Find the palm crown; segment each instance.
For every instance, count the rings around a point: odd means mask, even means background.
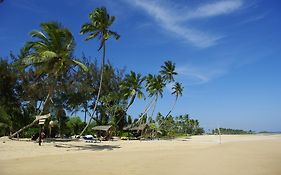
[[[123,90],[124,96],[125,98],[137,96],[138,98],[142,98],[143,97],[142,86],[143,85],[141,85],[144,80],[139,73],[137,75],[135,72],[131,71],[130,74],[126,75],[123,81],[120,86],[121,90],[122,92]]]
[[[38,71],[48,73],[56,76],[62,73],[67,69],[68,69],[70,65],[79,65],[83,70],[87,70],[87,67],[83,64],[77,61],[72,59],[73,57],[73,52],[75,44],[73,37],[71,33],[68,29],[64,28],[58,23],[54,22],[49,23],[43,23],[40,25],[42,31],[34,30],[29,34],[36,40],[34,41],[27,42],[24,48],[25,51],[28,52],[27,56],[23,58],[22,62],[23,61],[25,65],[34,65],[38,68]]]
[[[174,91],[171,93],[177,96],[175,97],[182,96],[183,88],[181,83],[177,82],[176,82],[172,88]]]
[[[115,17],[108,14],[106,8],[104,7],[100,7],[102,8],[97,8],[91,13],[89,15],[90,21],[91,19],[90,23],[86,23],[82,25],[82,30],[81,28],[80,34],[84,34],[89,33],[85,40],[87,41],[88,40],[98,37],[100,40],[101,41],[100,46],[98,50],[100,50],[103,46],[105,41],[111,37],[109,36],[112,36],[116,38],[114,39],[119,39],[120,37],[120,35],[113,31],[109,30],[109,28],[113,23],[115,21]]]
[[[150,97],[155,96],[157,97],[160,96],[162,97],[163,95],[163,88],[165,87],[165,83],[163,82],[163,78],[159,75],[153,75],[149,74],[146,78],[147,83],[146,84],[146,88],[149,93],[149,95]]]
[[[173,63],[170,61],[165,61],[163,66],[161,66],[160,74],[164,80],[165,81],[169,83],[174,81],[174,75],[177,75],[177,72],[175,72],[175,63]]]

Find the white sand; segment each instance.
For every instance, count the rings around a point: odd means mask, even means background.
[[[37,174],[44,175],[51,174],[73,175],[71,174],[120,175],[164,175],[168,174],[181,175],[208,175],[260,175],[281,175],[281,135],[240,135],[238,136],[222,136],[222,144],[219,144],[219,136],[195,136],[190,139],[185,139],[150,141],[114,141],[98,143],[70,142],[44,143],[40,148],[37,143],[22,141],[12,141],[0,139],[0,175],[10,175],[24,174],[33,175]]]

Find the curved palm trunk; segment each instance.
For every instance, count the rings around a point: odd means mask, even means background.
[[[130,101],[125,110],[125,112],[127,112],[129,108],[133,103],[136,97],[136,94],[134,94],[130,100]]]
[[[53,90],[52,86],[49,90],[49,92],[45,100],[43,109],[39,115],[46,114],[44,113],[48,112],[47,110],[49,105],[51,101],[51,95],[53,91]],[[14,133],[9,136],[9,138],[13,138],[14,137],[26,129],[29,128],[37,123],[38,123],[39,119],[35,119],[34,121],[33,119],[33,122],[23,127]]]
[[[104,69],[106,49],[105,43],[104,41],[103,48],[103,55],[101,69],[100,82],[98,91],[97,98],[95,102],[95,104],[93,110],[92,117],[91,115],[90,119],[85,127],[79,135],[78,138],[80,138],[84,133],[89,126],[92,120],[96,110],[99,100],[102,86],[103,78]]]
[[[156,108],[158,97],[157,95],[156,97],[153,107],[154,105],[151,117],[153,117],[154,113],[154,112]]]
[[[84,123],[86,123],[87,113],[87,111],[85,109],[84,116]]]
[[[131,98],[130,101],[125,110],[124,113],[125,116],[122,116],[125,117],[129,108],[133,103],[135,99],[136,95],[135,93]],[[115,126],[116,124],[117,126],[122,119],[122,117],[116,122]]]
[[[139,118],[137,122],[137,123],[141,121],[141,120],[144,116],[144,115],[148,113],[148,112],[151,108],[153,105],[152,104],[154,100],[153,98],[151,101],[146,107],[143,113]]]
[[[176,97],[176,98],[173,105],[171,109],[167,114],[165,117],[168,117],[170,115],[174,108],[176,104],[178,97]]]

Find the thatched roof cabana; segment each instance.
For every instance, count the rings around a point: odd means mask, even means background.
[[[112,125],[104,125],[102,126],[96,126],[92,128],[93,130],[98,131],[108,131],[114,128],[113,127]]]
[[[132,133],[133,136],[138,138],[142,137],[142,136],[150,131],[150,128],[148,124],[141,124],[137,126],[130,125],[126,127],[123,128],[123,130],[128,131],[131,133]]]
[[[149,125],[147,124],[141,124],[141,125],[133,127],[128,130],[132,131],[143,131],[149,128]]]
[[[101,126],[96,126],[92,128],[92,130],[97,131],[97,135],[100,140],[108,140],[112,138],[112,135],[114,128],[112,125],[99,125]]]

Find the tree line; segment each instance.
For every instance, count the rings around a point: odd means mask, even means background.
[[[132,118],[126,114],[136,99],[144,99],[147,104],[135,123],[138,124],[144,123],[149,113],[150,123],[154,123],[158,122],[157,127],[167,133],[171,131],[180,133],[187,132],[194,134],[198,134],[199,122],[195,119],[192,124],[191,120],[182,121],[184,117],[175,118],[171,116],[173,110],[179,97],[182,96],[183,88],[181,83],[175,81],[176,71],[175,63],[169,60],[164,62],[157,74],[142,75],[133,71],[126,73],[125,69],[115,68],[106,57],[106,43],[110,38],[119,39],[121,35],[109,29],[115,20],[115,16],[110,16],[105,7],[94,9],[89,16],[89,21],[81,26],[81,35],[86,35],[85,41],[96,39],[99,41],[97,52],[102,52],[101,65],[99,65],[97,60],[84,55],[78,57],[74,55],[75,43],[74,38],[71,31],[58,22],[45,22],[40,25],[40,29],[30,32],[31,40],[24,45],[18,54],[11,53],[8,59],[0,58],[0,135],[9,135],[12,137],[19,135],[23,137],[28,136],[37,129],[35,116],[50,113],[52,117],[47,120],[44,126],[49,135],[56,134],[61,136],[66,135],[77,134],[81,135],[91,132],[91,126],[112,124],[120,134],[123,127],[132,122]],[[155,121],[153,122],[154,115],[157,103],[163,96],[163,92],[168,84],[173,84],[172,93],[175,97],[175,100],[171,106],[169,111],[166,115],[158,114]],[[69,118],[66,114],[73,114],[80,111],[84,114],[83,121],[78,117]],[[187,125],[183,127],[183,122]]]
[[[212,134],[219,134],[217,133],[228,135],[233,135],[248,134],[254,134],[255,132],[251,130],[247,131],[239,129],[223,128],[217,128],[212,130]]]

